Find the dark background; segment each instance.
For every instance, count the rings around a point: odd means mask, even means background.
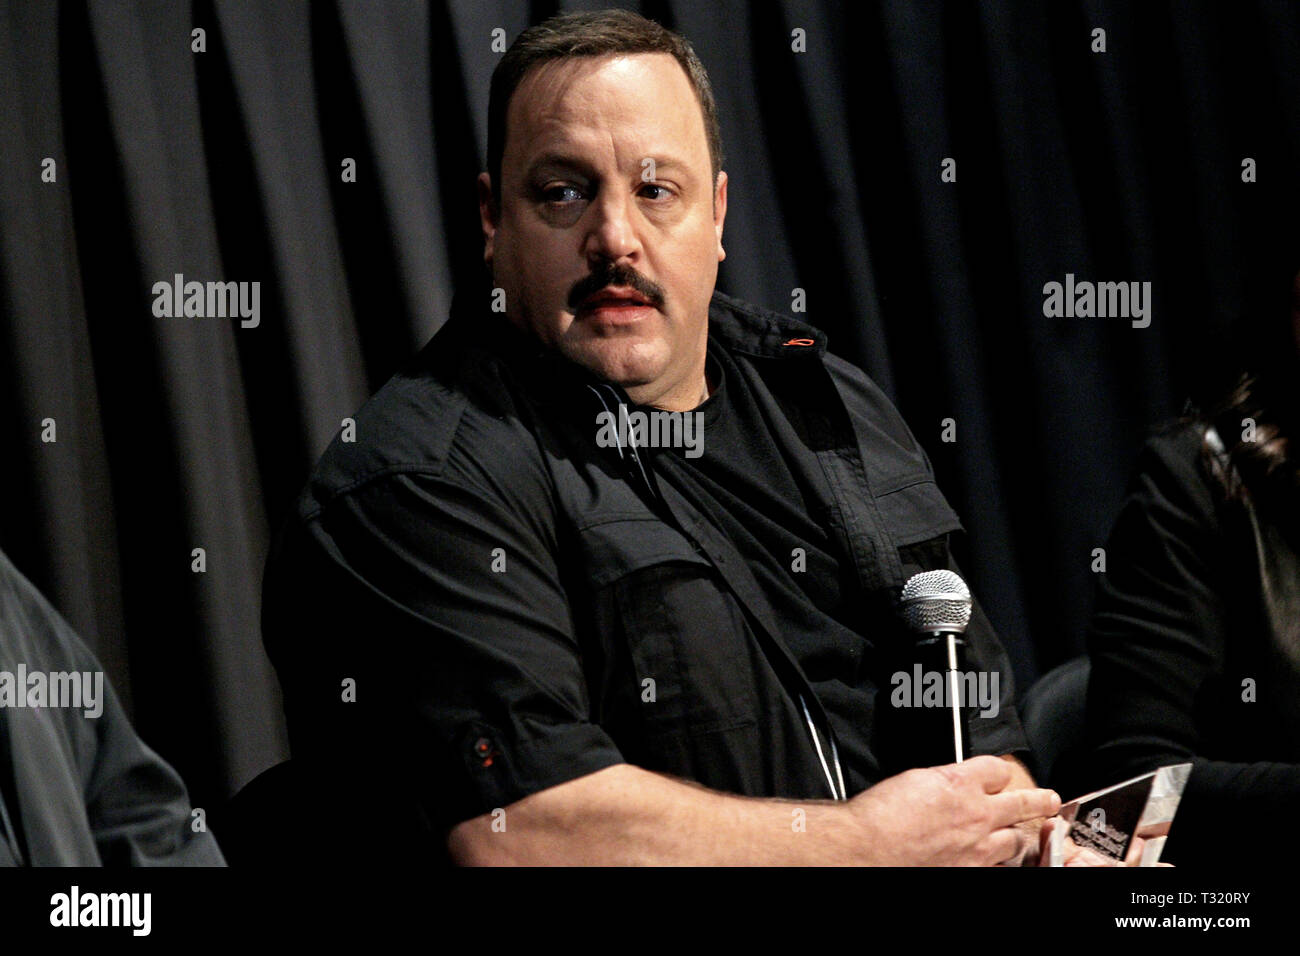
[[[493,29],[511,40],[558,5],[515,2],[221,2],[0,2],[0,545],[95,648],[145,739],[180,769],[198,806],[219,801],[287,753],[278,694],[259,636],[260,576],[270,536],[335,430],[443,322],[455,285],[474,276],[482,257],[472,179],[483,166]],[[1034,676],[1080,651],[1093,588],[1092,549],[1104,545],[1134,455],[1149,427],[1177,413],[1224,352],[1253,261],[1290,219],[1300,144],[1300,11],[1290,2],[901,2],[647,3],[636,8],[687,35],[710,71],[718,100],[731,187],[720,288],[766,307],[788,311],[795,287],[806,291],[809,320],[896,398],[968,529],[963,568],[1010,650],[1022,693]],[[1143,330],[1122,319],[1045,319],[1042,286],[1070,272],[1089,281],[1152,281],[1153,321]],[[151,286],[178,273],[189,279],[262,282],[261,327],[243,330],[236,319],[154,318]],[[206,548],[207,573],[190,572],[192,548]],[[943,158],[957,159],[957,183],[940,181]],[[344,157],[357,160],[357,182],[339,181]],[[43,158],[57,160],[57,183],[40,181]],[[1243,158],[1257,161],[1258,183],[1242,183]],[[57,443],[40,441],[44,418],[57,420]],[[191,52],[192,28],[205,29],[207,52]],[[1093,28],[1106,30],[1106,53],[1091,52]],[[806,53],[791,52],[792,29],[806,31]],[[939,438],[946,417],[956,420],[956,442]]]

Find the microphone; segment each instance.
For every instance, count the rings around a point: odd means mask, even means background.
[[[943,719],[931,727],[931,721],[920,721],[930,731],[925,735],[935,742],[931,745],[928,739],[922,742],[922,749],[928,754],[933,745],[932,765],[962,761],[969,751],[969,732],[966,704],[961,690],[965,643],[963,636],[971,616],[972,602],[970,591],[960,576],[949,570],[934,570],[913,575],[904,585],[901,597],[902,614],[907,626],[917,635],[916,650],[918,679],[923,671],[944,674],[948,703]],[[951,742],[938,743],[947,733],[939,727],[950,722],[951,726]]]

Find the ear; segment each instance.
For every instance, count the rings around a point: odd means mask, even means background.
[[[727,186],[728,178],[725,170],[718,173],[716,188],[714,196],[714,219],[717,242],[717,251],[719,263],[725,259],[726,253],[722,245],[722,239],[724,223],[727,207]]]
[[[481,229],[484,237],[484,262],[491,266],[494,251],[494,237],[497,226],[497,222],[493,208],[493,195],[491,179],[489,173],[483,172],[477,178],[477,188]]]

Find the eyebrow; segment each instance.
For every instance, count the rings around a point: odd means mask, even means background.
[[[539,171],[548,167],[573,170],[587,175],[592,172],[591,164],[579,156],[567,153],[551,151],[539,155],[530,163],[525,172],[525,179],[532,177]],[[683,160],[670,156],[647,156],[654,161],[656,170],[684,171],[688,175],[692,175],[690,168]]]

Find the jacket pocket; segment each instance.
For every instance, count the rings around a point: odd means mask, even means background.
[[[891,491],[875,496],[876,506],[896,546],[902,547],[962,529],[960,521],[932,479],[924,477],[906,483]]]
[[[756,723],[756,647],[741,609],[712,566],[680,532],[655,518],[612,519],[580,530],[590,565],[589,576],[598,589],[595,621],[612,653],[630,662],[637,696],[638,721],[647,736],[696,736]]]

